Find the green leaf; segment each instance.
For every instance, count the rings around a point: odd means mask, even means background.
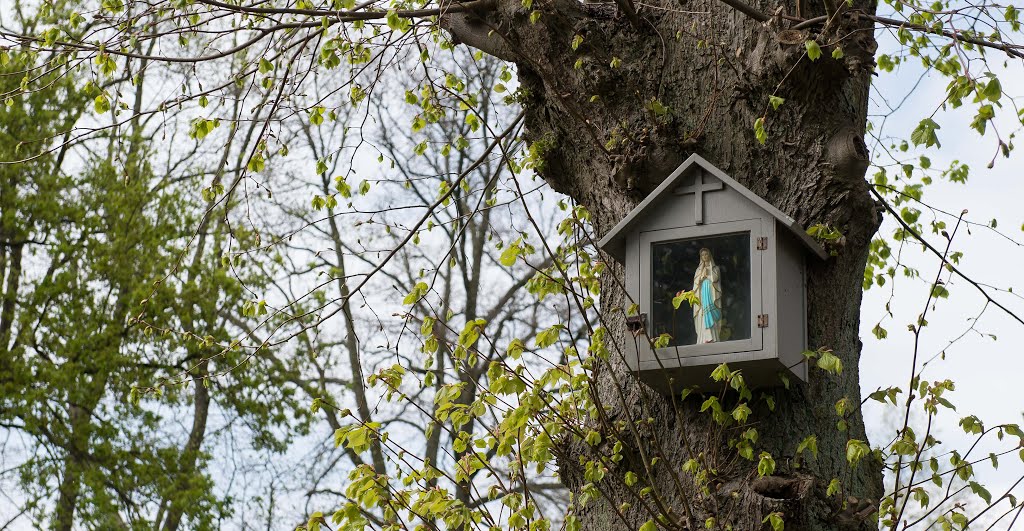
[[[878,339],[885,339],[887,336],[887,330],[880,325],[881,324],[876,324],[872,331],[873,335]]]
[[[403,300],[403,305],[408,305],[416,303],[426,295],[429,291],[429,286],[424,282],[418,282],[410,292]]]
[[[826,496],[830,497],[839,492],[841,487],[840,482],[838,478],[833,478],[828,485],[826,491]]]
[[[404,32],[410,28],[411,24],[410,20],[399,16],[395,10],[392,10],[387,13],[387,26],[394,31]]]
[[[773,531],[784,531],[784,523],[783,518],[781,513],[777,512],[771,513],[762,520],[762,523],[769,523]]]
[[[685,302],[692,307],[694,305],[699,304],[699,299],[694,291],[685,291],[685,290],[677,293],[672,300],[673,309],[678,309],[684,301]]]
[[[755,120],[754,127],[755,136],[758,142],[763,145],[766,143],[767,138],[767,134],[765,128],[765,122],[764,117],[760,117]]]
[[[852,439],[847,442],[846,455],[847,460],[850,465],[855,465],[871,452],[870,447],[863,441]]]
[[[972,416],[965,417],[960,420],[959,424],[967,434],[981,434],[984,430],[984,426],[981,420],[977,416],[971,415]]]
[[[887,72],[891,72],[895,67],[895,63],[889,55],[885,54],[882,54],[877,57],[876,62],[877,66],[883,71]]]
[[[669,346],[673,337],[669,334],[665,333],[660,335],[654,340],[654,344],[655,348],[664,348]]]
[[[504,249],[499,258],[499,262],[506,267],[512,267],[515,263],[522,250],[519,244],[519,240],[516,243],[509,245]]]
[[[870,394],[869,398],[885,404],[887,399],[894,405],[897,405],[897,396],[901,391],[901,389],[897,387],[892,387],[885,389],[880,389]]]
[[[930,502],[930,499],[925,489],[920,487],[913,489],[912,497],[916,501],[918,501],[922,508],[927,508]]]
[[[513,359],[519,359],[526,348],[524,342],[518,338],[514,338],[509,344],[506,350],[506,354]]]
[[[843,397],[836,402],[834,407],[838,417],[844,417],[849,407],[849,400],[847,397]]]
[[[324,108],[320,106],[316,106],[311,110],[309,119],[311,124],[315,126],[318,126],[324,123],[324,118],[323,114]]]
[[[536,348],[544,348],[553,345],[559,338],[560,332],[565,326],[561,324],[556,324],[538,333],[535,339]]]
[[[842,361],[829,350],[820,351],[820,355],[817,361],[817,366],[822,369],[832,374],[841,374],[843,369]]]
[[[905,456],[912,456],[916,454],[918,450],[917,444],[908,436],[904,436],[892,444],[891,449],[893,454]]]
[[[321,529],[321,525],[326,521],[322,513],[318,511],[313,513],[312,514],[307,522],[306,529],[308,531],[318,531]]]
[[[658,530],[657,526],[653,520],[648,520],[640,527],[639,531],[656,531]]]
[[[987,128],[987,122],[994,118],[994,109],[992,105],[988,104],[980,106],[977,114],[971,124],[971,127],[977,130],[980,134],[984,135]]]
[[[992,496],[990,492],[984,487],[980,484],[973,481],[969,483],[972,492],[982,498],[987,504],[991,505],[992,501]]]
[[[109,111],[111,107],[109,100],[105,94],[100,94],[95,98],[94,103],[94,107],[95,111],[99,114],[103,114]]]
[[[646,107],[649,111],[653,112],[657,116],[666,116],[669,112],[669,108],[664,105],[659,99],[653,98],[647,102]]]
[[[983,88],[981,95],[985,98],[992,102],[996,102],[1001,98],[1002,94],[1001,85],[998,78],[992,78]]]
[[[745,422],[751,413],[751,409],[747,405],[746,403],[741,403],[733,410],[732,415],[734,419],[741,423]]]
[[[352,194],[351,186],[347,182],[344,176],[335,176],[335,187],[338,192],[342,197],[347,198],[351,198]]]
[[[480,336],[483,329],[486,325],[486,320],[482,319],[475,319],[475,320],[468,322],[460,333],[458,344],[465,348],[470,348],[476,343]]]
[[[783,98],[772,95],[768,99],[773,110],[777,110],[785,101]]]
[[[813,457],[817,457],[818,450],[817,445],[817,441],[816,436],[812,434],[808,436],[802,441],[798,444],[796,452],[798,456],[805,451],[810,451]]]
[[[940,126],[930,118],[924,118],[911,134],[911,141],[915,146],[923,144],[927,147],[935,146],[942,147],[937,137],[936,131],[940,129]]]
[[[774,472],[776,467],[776,463],[772,456],[767,452],[761,452],[759,456],[758,471],[758,475],[761,477],[772,475]]]
[[[810,61],[815,61],[821,57],[822,53],[820,47],[816,41],[812,40],[806,40],[805,43],[805,47],[807,52],[807,56],[812,60]]]

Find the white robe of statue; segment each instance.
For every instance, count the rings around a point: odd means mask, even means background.
[[[693,305],[693,318],[697,338],[696,344],[714,343],[719,341],[722,324],[720,271],[708,249],[704,248],[700,252],[700,262],[694,275],[693,290],[700,303]]]

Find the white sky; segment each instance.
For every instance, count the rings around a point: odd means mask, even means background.
[[[955,276],[948,285],[952,295],[928,312],[929,325],[922,335],[919,358],[922,362],[945,350],[945,359],[937,358],[928,365],[923,377],[928,381],[953,379],[957,390],[948,397],[959,409],[940,416],[937,437],[963,454],[973,441],[956,425],[960,417],[975,414],[988,426],[1003,423],[1021,423],[1024,406],[1021,383],[1024,372],[1024,326],[991,304],[975,328],[982,333],[969,332],[952,346],[946,347],[973,325],[971,319],[983,309],[985,298],[968,283]],[[942,169],[955,159],[968,164],[972,170],[967,185],[937,179],[926,191],[923,201],[953,214],[968,209],[967,220],[986,224],[995,217],[1000,231],[1018,242],[1023,242],[1024,188],[1018,153],[996,160],[993,170],[985,169],[997,147],[991,128],[984,138],[969,128],[975,107],[968,102],[963,109],[936,114],[943,149],[926,151],[935,168]],[[885,317],[891,287],[873,288],[866,293],[862,313],[862,338],[865,344],[861,364],[861,388],[865,396],[879,387],[898,386],[906,391],[909,381],[914,336],[907,328],[922,310],[938,268],[938,260],[909,243],[904,254],[909,264],[919,269],[922,279],[897,278],[896,295],[891,304],[894,317]],[[976,281],[1020,293],[1024,286],[1020,278],[1024,263],[1024,247],[980,226],[969,231],[960,228],[952,249],[965,252],[959,269]],[[918,64],[904,65],[902,70],[876,78],[873,114],[878,112],[880,92],[893,105],[910,93],[903,108],[888,119],[884,134],[907,138],[921,119],[930,115],[944,99],[946,80],[934,76],[913,87],[921,70]],[[976,466],[980,478],[996,498],[1024,472],[1016,452],[1001,459],[998,471]],[[897,417],[872,401],[865,412],[873,445],[885,444],[900,426],[893,425]],[[1004,139],[1020,127],[1015,110],[1007,104],[996,124]],[[1012,70],[1001,73],[1002,86],[1011,97],[1024,79],[1024,71],[1018,62]],[[993,297],[1024,318],[1024,301],[1015,294],[992,293]],[[870,331],[880,319],[890,336],[879,342]],[[880,232],[889,237],[898,224],[887,219]],[[946,244],[940,235],[927,235],[938,249]],[[991,450],[986,448],[971,454],[982,458]],[[996,445],[1006,450],[1015,443]],[[956,219],[945,219],[951,229]],[[925,210],[921,220],[932,218]],[[997,335],[997,341],[980,333]],[[883,41],[881,51],[892,45]]]

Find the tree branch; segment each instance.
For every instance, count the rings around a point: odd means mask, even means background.
[[[768,15],[746,4],[740,0],[720,0],[720,1],[736,10],[757,21],[763,23],[769,21],[771,17]]]
[[[517,56],[507,40],[490,24],[474,12],[457,12],[449,11],[440,17],[440,26],[449,32],[455,45],[462,43],[505,61],[515,62]]]
[[[882,203],[884,207],[903,228],[930,251],[941,259],[944,265],[952,272],[964,279],[978,290],[986,300],[999,308],[1019,323],[1024,324],[1024,320],[1012,311],[994,299],[988,293],[980,284],[969,277],[962,272],[945,257],[943,253],[936,248],[903,220],[901,216],[892,207],[872,186],[870,189],[871,193]]]

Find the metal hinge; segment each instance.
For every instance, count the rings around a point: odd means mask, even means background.
[[[757,317],[757,324],[758,328],[768,328],[768,314],[759,314]]]
[[[756,250],[766,250],[768,247],[768,237],[758,237],[756,243]]]
[[[635,316],[630,316],[626,318],[626,323],[627,329],[635,335],[638,334],[646,328],[646,321],[647,313],[642,313]]]

